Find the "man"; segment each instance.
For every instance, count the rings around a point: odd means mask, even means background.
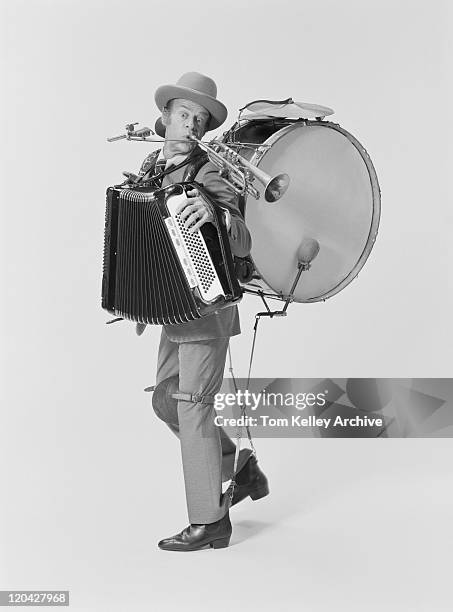
[[[222,382],[229,338],[240,333],[239,319],[237,306],[231,306],[209,316],[182,324],[163,326],[159,348],[156,381],[153,403],[156,413],[180,439],[188,513],[190,525],[174,536],[159,541],[160,549],[188,551],[210,546],[216,548],[228,546],[232,530],[229,518],[229,501],[222,493],[222,482],[232,478],[235,445],[223,430],[214,423],[215,412],[211,398],[219,391]],[[156,124],[156,132],[166,138],[163,149],[148,156],[143,163],[139,175],[144,179],[175,166],[175,170],[164,175],[161,183],[162,187],[183,181],[190,163],[199,158],[201,151],[192,138],[202,139],[206,131],[219,127],[227,118],[227,109],[217,98],[217,86],[211,78],[195,72],[183,74],[176,84],[159,87],[155,94],[155,101],[163,116]],[[213,204],[223,209],[232,253],[240,257],[246,256],[251,250],[251,238],[238,207],[237,195],[219,176],[217,166],[207,160],[196,172],[195,179],[211,197]],[[232,505],[249,496],[258,499],[268,494],[267,481],[250,449],[242,449],[239,454],[235,490]],[[211,212],[195,188],[179,208],[186,227],[191,233],[212,220]],[[176,403],[167,391],[176,379],[180,399]],[[137,333],[141,334],[144,328],[137,324]]]

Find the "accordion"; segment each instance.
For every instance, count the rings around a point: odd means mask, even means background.
[[[151,324],[177,324],[197,319],[237,303],[242,298],[242,290],[237,279],[222,210],[213,204],[203,188],[196,183],[179,183],[160,189],[108,187],[107,191],[105,224],[102,290],[102,307],[110,313],[137,322]],[[189,233],[176,210],[180,203],[186,199],[186,190],[196,187],[215,218],[212,223],[205,223],[197,232]]]

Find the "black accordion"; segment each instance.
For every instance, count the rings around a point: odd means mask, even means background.
[[[107,189],[104,244],[102,291],[102,308],[114,315],[137,322],[151,324],[177,324],[197,319],[237,303],[242,298],[242,291],[236,276],[222,209],[213,204],[203,188],[196,183],[178,183],[162,189],[131,188],[111,187]],[[178,206],[186,197],[186,190],[197,188],[214,216],[213,223],[206,223],[197,231],[191,234],[187,231],[179,214],[174,213]]]

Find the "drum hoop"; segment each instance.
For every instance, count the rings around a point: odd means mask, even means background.
[[[351,272],[334,287],[321,296],[315,298],[303,299],[298,300],[299,303],[315,303],[321,301],[325,301],[336,294],[356,278],[367,260],[373,247],[378,233],[381,210],[381,191],[375,168],[367,151],[355,137],[337,124],[327,121],[313,120],[305,120],[302,122],[293,122],[277,131],[261,144],[270,145],[263,151],[254,153],[249,162],[258,167],[266,155],[272,148],[275,143],[296,127],[316,126],[333,129],[345,136],[358,151],[366,166],[371,184],[373,204],[373,210],[371,223],[369,232],[365,246],[361,254]],[[254,263],[255,267],[260,276],[273,291],[280,293],[264,278],[255,262]]]

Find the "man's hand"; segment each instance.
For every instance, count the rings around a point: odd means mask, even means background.
[[[204,223],[213,221],[213,216],[209,209],[205,201],[201,198],[197,189],[193,189],[188,191],[187,192],[187,199],[179,205],[176,210],[176,214],[180,213],[185,226],[191,234],[197,231]]]

